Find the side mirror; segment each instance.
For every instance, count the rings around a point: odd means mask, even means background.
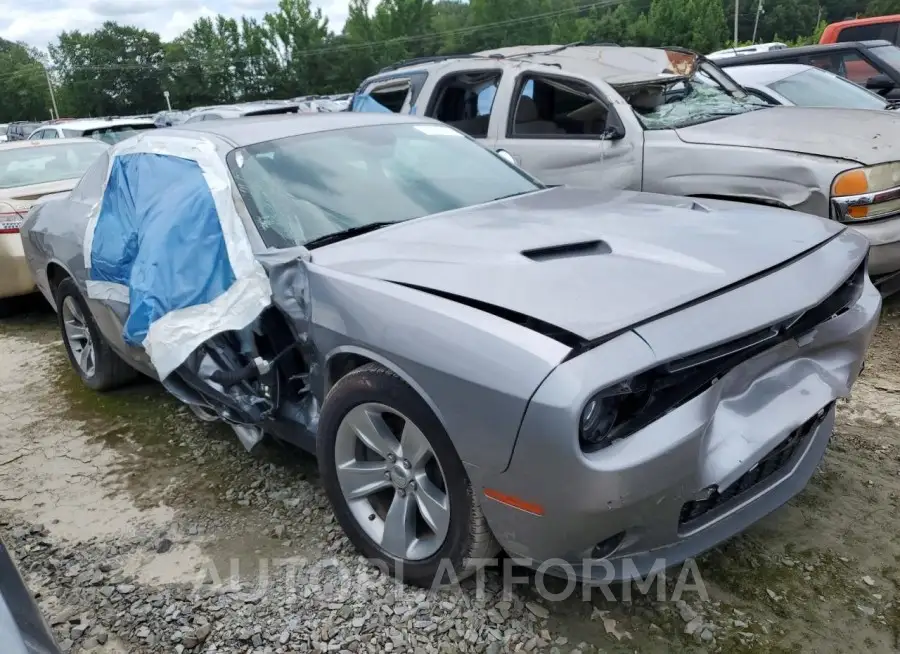
[[[865,87],[870,90],[875,91],[883,95],[893,90],[896,86],[895,82],[887,75],[882,73],[880,73],[871,77],[866,80]]]
[[[514,166],[518,166],[518,164],[510,153],[504,150],[497,150],[496,153],[499,157],[509,164]]]
[[[620,125],[614,124],[606,127],[599,137],[604,140],[619,140],[625,138],[625,129]]]

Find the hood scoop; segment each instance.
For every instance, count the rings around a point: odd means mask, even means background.
[[[590,241],[578,242],[532,249],[522,251],[521,254],[532,261],[540,262],[552,260],[599,255],[606,255],[612,253],[612,249],[609,244],[602,240],[592,240]]]

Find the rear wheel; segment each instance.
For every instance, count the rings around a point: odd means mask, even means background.
[[[499,551],[464,468],[446,431],[425,401],[397,376],[380,365],[368,364],[348,374],[335,384],[325,401],[320,418],[317,443],[320,474],[338,520],[352,542],[367,558],[385,563],[391,572],[412,584],[427,586],[464,578]]]
[[[114,352],[103,338],[80,292],[72,279],[68,278],[59,283],[56,293],[57,313],[63,342],[72,365],[87,386],[98,391],[110,390],[120,387],[136,378],[137,373]]]

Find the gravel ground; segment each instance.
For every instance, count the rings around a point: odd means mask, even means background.
[[[840,403],[836,433],[820,471],[797,499],[749,530],[644,593],[635,585],[607,589],[577,587],[566,600],[547,601],[547,592],[565,592],[565,583],[517,570],[520,581],[504,588],[503,565],[456,588],[431,593],[399,586],[358,558],[334,521],[319,483],[313,458],[270,442],[248,456],[226,428],[196,420],[156,384],[143,383],[113,394],[98,395],[82,387],[66,362],[53,315],[37,308],[0,324],[0,534],[13,552],[63,648],[67,652],[217,652],[228,653],[347,652],[583,652],[893,652],[900,646],[900,542],[895,538],[900,469],[897,422],[900,417],[900,302],[887,305],[865,372],[849,401]]]

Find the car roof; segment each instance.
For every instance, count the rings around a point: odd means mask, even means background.
[[[814,67],[802,64],[758,64],[754,65],[736,67],[728,73],[742,85],[751,84],[765,86],[802,72],[815,69]]]
[[[97,139],[91,138],[73,137],[73,138],[42,140],[25,140],[4,142],[0,143],[0,151],[2,151],[25,148],[55,147],[83,143],[108,145]]]
[[[411,124],[432,123],[437,122],[420,116],[408,116],[396,114],[360,112],[333,112],[322,113],[276,114],[190,123],[166,128],[172,132],[210,134],[229,142],[235,146],[240,147],[287,137],[351,128],[390,124]]]
[[[884,46],[892,46],[891,42],[884,40],[868,40],[862,41],[831,43],[796,47],[749,54],[743,54],[714,60],[719,67],[725,67],[782,60],[807,55],[826,54],[833,51],[867,49]]]
[[[98,118],[74,119],[61,121],[47,126],[60,127],[67,129],[89,130],[122,125],[147,124],[151,125],[155,123],[151,118],[137,117],[130,118],[126,117],[118,117],[114,118]]]
[[[675,76],[673,66],[682,65],[701,55],[685,49],[644,47],[625,47],[614,45],[550,45],[515,46],[483,51],[474,54],[420,59],[401,63],[383,70],[377,77],[385,73],[412,68],[425,69],[437,66],[446,66],[455,61],[470,61],[474,59],[490,59],[497,62],[510,60],[509,64],[525,62],[542,64],[562,70],[589,75],[597,75],[611,85],[624,84],[658,79],[668,74]]]

